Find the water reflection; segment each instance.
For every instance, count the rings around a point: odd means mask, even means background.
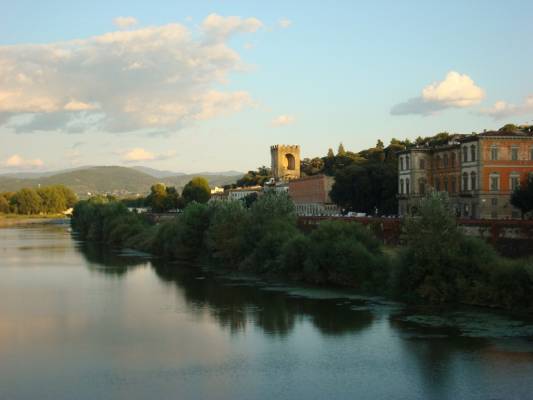
[[[99,243],[83,242],[79,242],[76,248],[83,256],[91,270],[97,271],[107,275],[118,276],[123,276],[129,271],[141,266],[147,265],[148,261],[142,254],[126,251],[109,249],[109,248]]]
[[[206,309],[222,326],[227,327],[234,333],[245,330],[249,324],[259,327],[266,333],[280,335],[286,335],[294,329],[295,321],[305,318],[310,319],[315,327],[323,334],[332,334],[336,335],[356,332],[371,325],[373,318],[372,314],[369,310],[357,311],[350,310],[350,304],[338,304],[338,299],[315,299],[289,296],[285,293],[274,290],[268,290],[269,286],[258,286],[256,282],[234,280],[221,283],[221,278],[209,274],[193,273],[185,266],[174,266],[170,269],[167,265],[155,263],[154,268],[156,273],[163,281],[174,284],[184,295],[186,301],[193,311],[200,313]]]

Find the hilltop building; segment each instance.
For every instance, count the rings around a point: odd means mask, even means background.
[[[271,146],[271,168],[273,177],[276,182],[281,181],[288,181],[288,180],[300,178],[300,145],[278,145],[280,144]]]
[[[532,131],[515,130],[509,131],[501,130],[480,133],[458,138],[445,145],[416,147],[398,153],[399,173],[398,184],[399,214],[404,215],[415,211],[421,199],[430,190],[448,193],[452,204],[458,217],[481,219],[496,219],[519,218],[521,213],[510,204],[510,197],[513,190],[528,178],[529,174],[533,173],[533,135]]]

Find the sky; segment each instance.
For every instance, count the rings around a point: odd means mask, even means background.
[[[501,127],[506,123],[533,124],[533,2],[529,1],[321,1],[112,1],[71,2],[49,0],[45,2],[0,0],[0,173],[53,170],[88,165],[139,165],[180,172],[247,170],[270,164],[270,144],[300,144],[303,157],[321,156],[342,142],[347,149],[357,151],[373,146],[379,140],[414,138],[444,131],[466,133]]]

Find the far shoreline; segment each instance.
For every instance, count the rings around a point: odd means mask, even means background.
[[[0,214],[0,228],[2,228],[20,225],[37,224],[49,224],[56,223],[59,221],[67,221],[70,219],[61,214],[45,215],[29,215],[7,214]]]

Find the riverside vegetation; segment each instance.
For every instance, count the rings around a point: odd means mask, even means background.
[[[430,194],[420,207],[419,215],[404,220],[405,245],[392,251],[384,248],[371,230],[357,223],[338,221],[325,221],[309,234],[302,233],[298,228],[293,204],[286,194],[266,193],[246,208],[245,202],[229,202],[206,204],[193,201],[184,208],[183,212],[171,220],[154,225],[143,216],[130,212],[123,204],[103,198],[94,198],[75,205],[72,225],[82,239],[145,251],[169,260],[186,260],[207,262],[214,268],[281,275],[304,282],[340,285],[357,288],[364,292],[381,294],[415,303],[446,304],[471,304],[498,307],[507,309],[533,311],[533,260],[511,260],[500,257],[490,246],[480,239],[464,236],[450,212],[446,198],[438,194]]]
[[[72,208],[77,201],[77,197],[72,190],[62,185],[45,186],[38,189],[24,188],[16,192],[8,192],[0,193],[0,214],[13,214],[29,216],[32,215],[42,215],[59,214],[70,208]]]

